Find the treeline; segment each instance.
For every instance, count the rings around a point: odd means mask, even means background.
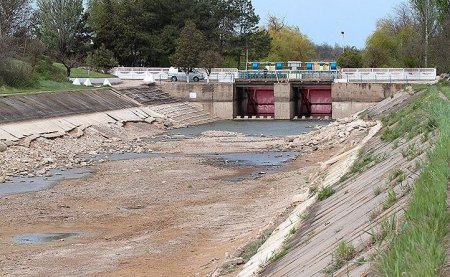
[[[0,53],[0,82],[7,85],[14,85],[7,76],[19,62],[22,73],[34,71],[37,63],[46,58],[64,65],[69,76],[73,67],[84,65],[99,70],[106,70],[114,66],[168,66],[177,62],[177,46],[198,60],[202,55],[210,58],[203,63],[220,66],[238,67],[248,56],[252,59],[259,59],[268,55],[271,39],[267,29],[259,27],[260,18],[255,12],[251,0],[183,0],[177,1],[155,0],[90,0],[85,7],[82,0],[37,0],[32,8],[32,0],[0,0]],[[201,41],[190,38],[180,41],[183,28],[201,34]],[[18,61],[26,61],[31,68],[26,68]]]
[[[450,0],[410,0],[396,9],[394,15],[379,21],[376,31],[368,38],[365,49],[315,44],[296,27],[285,24],[283,20],[273,17],[269,17],[267,26],[261,26],[260,17],[256,14],[251,0],[183,0],[177,1],[155,0],[90,0],[85,7],[82,0],[37,0],[32,7],[32,0],[0,0],[0,85],[15,86],[29,86],[36,82],[37,77],[62,80],[63,76],[52,66],[53,62],[62,63],[66,69],[65,75],[69,76],[73,67],[86,66],[103,72],[114,66],[149,66],[154,67],[175,65],[186,68],[197,67],[244,67],[246,60],[272,61],[307,60],[337,61],[341,67],[436,67],[441,71],[450,71]]]
[[[125,66],[167,66],[171,64],[171,58],[174,54],[181,31],[189,20],[203,36],[203,42],[192,41],[192,44],[200,42],[202,51],[213,50],[225,58],[226,65],[236,67],[248,50],[250,55],[254,58],[266,57],[270,42],[270,38],[268,32],[258,27],[260,20],[254,9],[250,0],[183,0],[179,1],[149,0],[124,1],[120,0],[90,0],[88,12],[88,24],[92,28],[94,47],[104,46],[113,52],[119,64]],[[198,49],[197,45],[192,45],[193,50]]]
[[[391,16],[379,20],[376,31],[367,39],[365,50],[359,51],[355,49],[347,53],[340,59],[355,67],[398,67],[402,68],[431,67],[436,67],[439,72],[450,72],[450,0],[410,0],[403,3],[396,8]]]

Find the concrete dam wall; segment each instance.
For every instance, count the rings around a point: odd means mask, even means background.
[[[387,98],[404,88],[406,84],[357,83],[342,83],[320,82],[298,83],[276,83],[272,82],[246,83],[215,83],[211,84],[199,83],[163,83],[159,86],[161,90],[183,101],[194,102],[202,104],[205,110],[214,115],[223,119],[271,118],[283,120],[288,120],[300,118],[332,118],[337,119],[347,117],[366,109]]]
[[[332,100],[333,118],[341,118],[348,117],[354,114],[373,106],[373,105],[382,101],[387,98],[392,96],[406,86],[405,84],[397,84],[367,83],[336,83],[332,85]]]
[[[209,84],[201,83],[163,83],[158,86],[116,90],[110,89],[104,89],[74,92],[45,93],[28,95],[17,95],[0,97],[0,123],[4,123],[82,114],[94,113],[138,107],[180,102],[191,102],[200,104],[207,113],[228,120],[251,117],[270,118],[286,120],[299,118],[322,117],[344,118],[363,110],[391,96],[405,86],[401,84],[373,84],[339,83],[333,84],[329,83],[313,83],[307,84],[281,83],[242,84],[220,83]]]

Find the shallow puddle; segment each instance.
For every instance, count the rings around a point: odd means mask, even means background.
[[[77,233],[34,233],[30,234],[26,234],[17,236],[12,239],[17,243],[22,244],[34,244],[45,243],[54,241],[58,241],[69,238],[74,237],[80,235]]]
[[[126,153],[115,153],[90,155],[90,154],[85,155],[81,155],[79,156],[81,159],[95,161],[121,161],[134,160],[152,158],[180,157],[189,156],[189,155],[176,154],[154,153],[145,153],[128,152]]]
[[[167,134],[172,137],[179,135],[190,137],[197,137],[202,133],[208,131],[222,131],[240,133],[249,136],[262,136],[274,137],[298,135],[313,131],[314,126],[322,126],[327,125],[332,121],[320,120],[296,121],[290,121],[270,120],[268,121],[221,121],[178,129],[170,130]]]
[[[91,170],[87,168],[74,168],[72,169],[54,169],[50,170],[51,177],[34,177],[22,176],[14,177],[12,180],[0,185],[0,197],[8,196],[9,195],[30,192],[35,192],[50,188],[57,184],[59,182],[64,180],[77,179],[87,176],[91,173]]]
[[[241,153],[221,154],[216,156],[223,160],[224,165],[245,166],[268,166],[270,167],[275,166],[279,166],[295,159],[300,155],[296,152],[244,152],[246,153]]]
[[[237,183],[250,179],[256,179],[266,175],[274,173],[281,168],[284,164],[294,160],[301,154],[297,152],[245,152],[243,153],[239,153],[219,154],[214,156],[210,156],[210,159],[206,162],[209,164],[220,167],[232,167],[237,169],[237,173],[230,176],[222,177],[219,179],[230,182]]]

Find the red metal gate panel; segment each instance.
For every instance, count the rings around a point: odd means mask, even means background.
[[[331,90],[331,86],[309,86],[303,88],[303,92],[306,96],[310,104],[311,110],[310,108],[311,115],[332,115],[332,103]]]
[[[274,91],[273,87],[251,87],[247,88],[248,96],[248,113],[254,115],[275,115],[274,95]]]

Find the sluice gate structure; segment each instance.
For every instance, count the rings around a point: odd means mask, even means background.
[[[351,69],[329,70],[253,70],[226,72],[222,70],[219,76],[215,81],[210,83],[200,82],[189,83],[177,82],[157,82],[163,91],[183,101],[201,103],[205,110],[220,118],[228,120],[288,120],[344,118],[366,109],[383,100],[412,83],[425,83],[436,82],[436,69]]]

